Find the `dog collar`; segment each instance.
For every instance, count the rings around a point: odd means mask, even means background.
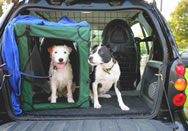
[[[104,72],[108,73],[110,76],[110,72],[109,71],[113,68],[116,63],[116,61],[117,60],[113,59],[113,65],[109,68],[102,68]]]

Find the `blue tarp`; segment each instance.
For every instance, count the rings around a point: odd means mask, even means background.
[[[53,26],[80,27],[87,27],[90,25],[85,21],[83,21],[79,23],[76,22],[66,16],[62,17],[59,21],[55,22],[48,21],[34,16],[26,15],[24,16],[19,16],[13,19],[6,27],[3,35],[2,55],[3,61],[6,65],[8,68],[13,69],[16,71],[14,72],[19,72],[19,54],[18,49],[15,38],[14,31],[14,23],[32,24],[39,25]],[[12,76],[8,78],[13,89],[11,92],[11,97],[13,108],[16,114],[21,114],[22,112],[21,108],[19,107],[21,106],[20,102],[21,88],[20,90],[21,82],[21,78],[20,74],[11,72],[12,71],[8,71],[8,73]]]

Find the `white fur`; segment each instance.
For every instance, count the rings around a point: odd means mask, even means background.
[[[96,65],[100,65],[102,63],[102,59],[99,55],[98,52],[101,46],[98,46],[96,52],[94,53],[91,51],[90,57],[93,57],[93,62],[95,63],[91,63],[91,61],[88,61],[90,65],[94,65],[92,66]]]
[[[99,53],[97,53],[100,48],[100,45],[95,53],[90,55],[91,56],[93,57],[92,63],[89,61],[88,60],[89,64],[94,65],[96,66],[95,77],[95,81],[92,83],[93,95],[90,91],[91,99],[93,100],[94,104],[94,108],[96,108],[98,109],[102,107],[99,102],[98,97],[110,98],[112,97],[108,94],[104,94],[108,91],[109,91],[113,84],[114,84],[115,92],[117,96],[118,102],[121,109],[126,111],[129,110],[129,107],[126,106],[123,101],[122,98],[121,94],[117,86],[117,83],[119,79],[120,75],[120,68],[118,62],[116,62],[114,66],[113,65],[113,59],[111,58],[110,62],[106,63],[103,63],[102,60],[98,54]],[[114,67],[108,72],[108,73],[103,70],[103,68],[111,68],[112,66]],[[101,83],[102,85],[102,87],[98,89],[98,84]],[[102,63],[104,64],[99,64]]]
[[[69,54],[73,50],[65,45],[62,46],[53,46],[51,50],[51,61],[49,70],[49,74],[53,77],[50,78],[51,94],[51,103],[56,103],[56,98],[57,100],[58,96],[62,96],[61,95],[57,93],[57,90],[61,92],[64,88],[67,88],[67,101],[70,103],[74,103],[74,101],[72,93],[72,82],[73,78],[72,71],[72,67],[70,63],[69,62]],[[63,58],[64,66],[63,68],[58,68],[57,63],[58,63],[60,58]]]

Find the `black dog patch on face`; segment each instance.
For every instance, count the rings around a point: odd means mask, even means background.
[[[101,57],[103,62],[106,63],[107,63],[111,60],[112,56],[110,51],[107,47],[103,46],[101,46],[100,48],[99,46],[98,53],[100,57]]]
[[[97,45],[93,46],[91,50],[93,51],[90,53],[94,54],[97,50],[97,46],[98,47],[100,46]]]
[[[89,58],[88,59],[89,64],[93,65],[97,65],[106,63],[110,62],[110,61],[112,57],[112,53],[109,48],[108,48],[105,46],[94,46],[91,51],[90,54]]]

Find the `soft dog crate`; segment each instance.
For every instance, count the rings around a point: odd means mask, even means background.
[[[34,75],[40,78],[36,78],[25,76],[21,76],[21,108],[25,111],[39,110],[52,109],[56,109],[74,107],[89,107],[89,66],[87,60],[88,60],[89,50],[90,28],[86,21],[85,23],[77,23],[73,21],[67,17],[63,17],[59,22],[50,22],[42,19],[29,16],[21,16],[24,20],[13,23],[15,38],[17,44],[19,55],[19,71],[29,74]],[[48,71],[46,70],[50,67],[44,68],[46,63],[50,58],[46,54],[47,47],[48,47],[54,44],[58,45],[62,43],[66,45],[72,47],[73,51],[73,61],[72,59],[73,74],[75,85],[80,86],[77,88],[78,92],[75,103],[70,103],[64,102],[60,100],[55,103],[51,103],[47,100],[49,96],[45,95],[45,91],[49,89],[48,79],[40,79],[47,75]],[[39,93],[37,98],[35,97],[38,91],[42,91],[43,89],[43,93]],[[9,74],[16,75],[13,73],[9,72]],[[42,101],[44,97],[46,99]],[[33,20],[33,22],[30,21]]]

